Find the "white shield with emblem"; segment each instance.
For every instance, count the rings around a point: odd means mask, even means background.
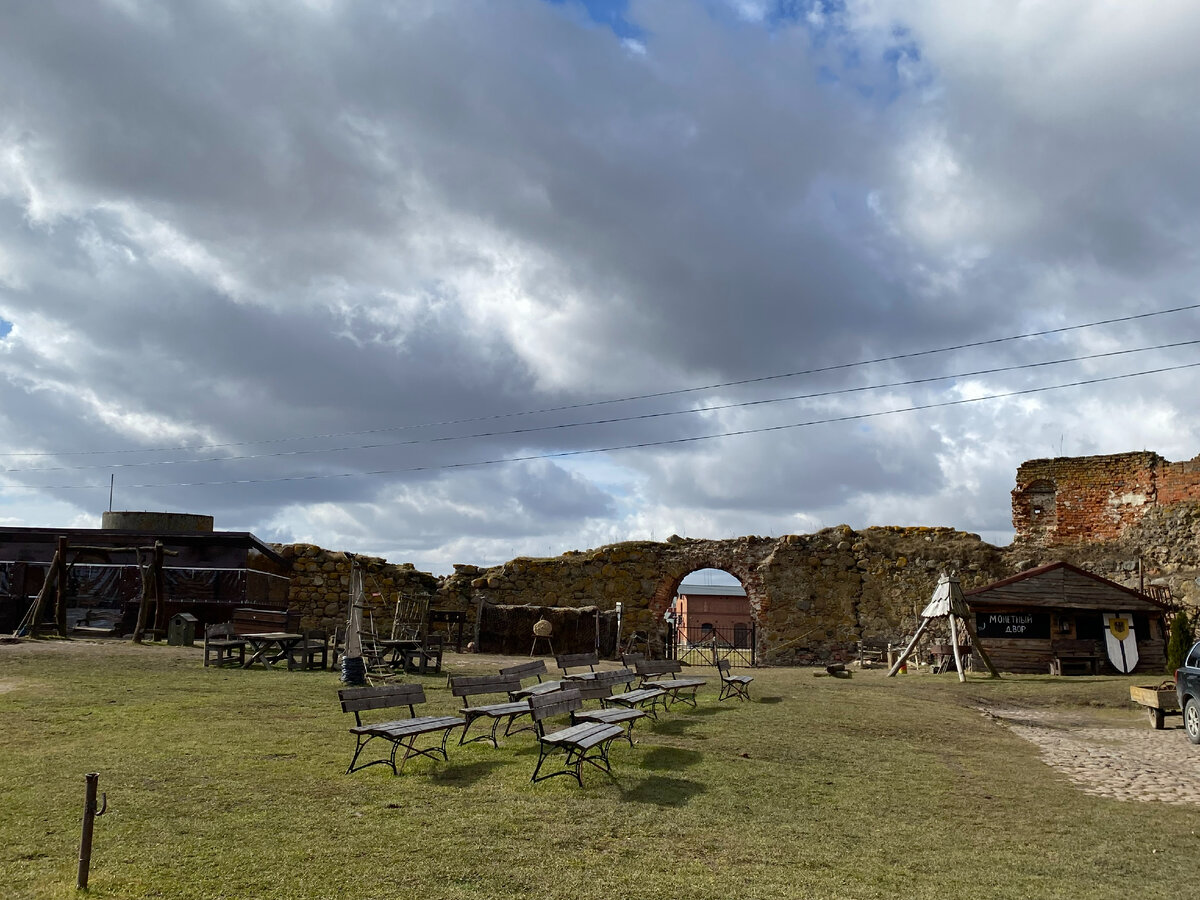
[[[1128,674],[1136,667],[1139,658],[1131,615],[1124,613],[1103,613],[1107,654],[1114,667],[1120,672]]]

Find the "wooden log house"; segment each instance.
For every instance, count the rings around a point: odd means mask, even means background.
[[[1161,674],[1165,663],[1167,611],[1163,604],[1140,592],[1108,580],[1062,561],[1038,567],[966,593],[965,599],[972,613],[979,640],[999,670],[1015,673],[1118,674],[1107,656],[1104,613],[1121,613],[1130,618],[1139,656],[1134,673]]]

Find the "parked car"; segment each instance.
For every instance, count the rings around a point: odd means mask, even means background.
[[[1200,642],[1196,642],[1190,649],[1181,668],[1177,669],[1174,674],[1177,694],[1184,721],[1185,732],[1189,741],[1194,744],[1200,744]]]

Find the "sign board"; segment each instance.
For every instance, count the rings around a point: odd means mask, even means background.
[[[1046,613],[1006,612],[976,612],[976,630],[979,638],[998,639],[1049,639],[1051,632],[1050,614]]]

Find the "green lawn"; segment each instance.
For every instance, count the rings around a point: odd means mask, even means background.
[[[614,779],[587,768],[583,790],[567,777],[530,785],[537,749],[528,733],[507,738],[498,750],[482,743],[452,748],[449,763],[416,758],[397,778],[385,766],[345,775],[354,744],[337,704],[335,673],[205,670],[198,649],[49,642],[0,646],[0,896],[73,897],[85,772],[97,771],[110,808],[96,823],[90,894],[97,897],[240,898],[664,898],[694,900],[725,898],[1178,897],[1190,892],[1197,809],[1183,806],[1110,801],[1085,795],[1039,761],[1036,749],[973,708],[976,703],[1068,705],[1114,724],[1145,729],[1145,718],[1127,705],[1129,679],[1024,677],[959,684],[953,675],[856,673],[852,679],[817,678],[810,669],[754,670],[753,703],[717,702],[715,686],[702,692],[699,710],[680,708],[635,729],[638,744],[613,744]],[[430,712],[454,711],[444,676],[424,677]],[[487,671],[478,657],[450,655],[447,664],[456,672]],[[1175,730],[1181,755],[1194,751]]]

